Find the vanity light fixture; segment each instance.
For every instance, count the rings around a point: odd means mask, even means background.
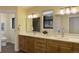
[[[65,14],[65,10],[63,9],[61,9],[60,12],[61,15],[64,15]]]
[[[65,7],[61,9],[60,12],[61,15],[68,14],[76,14],[78,12],[76,8],[77,7]]]
[[[43,15],[49,15],[53,14],[53,11],[51,10],[47,11],[45,11],[44,10]]]
[[[31,13],[33,14],[28,15],[28,18],[32,18],[30,19],[35,18],[39,17],[39,15],[37,14]]]
[[[78,12],[76,8],[74,6],[71,10],[71,14],[72,13],[74,14]]]
[[[71,8],[66,8],[65,11],[66,14],[70,14],[71,12]]]
[[[32,18],[33,16],[32,15],[28,15],[28,18]]]

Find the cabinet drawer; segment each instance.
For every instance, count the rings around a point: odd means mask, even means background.
[[[47,52],[43,49],[44,50],[38,49],[37,49],[33,52],[38,53],[45,53]]]
[[[47,45],[44,43],[36,43],[34,44],[36,48],[36,46],[39,46],[45,47]]]
[[[35,45],[35,48],[41,48],[39,49],[43,48],[46,48],[46,45]]]
[[[36,38],[35,43],[44,44],[46,43],[46,40],[44,39],[37,39]]]
[[[47,52],[50,53],[58,53],[58,46],[54,45],[48,45],[47,48]]]
[[[51,40],[47,40],[47,45],[51,46],[54,45],[59,45],[59,41]]]
[[[46,49],[46,44],[42,42],[43,43],[35,43],[35,50],[37,48],[42,49]]]
[[[72,43],[68,42],[63,42],[61,41],[59,45],[59,46],[68,47],[72,47]]]
[[[61,47],[63,46],[59,47],[59,52],[62,53],[71,53],[72,52],[72,48],[70,47]]]
[[[33,52],[35,52],[38,53],[36,52],[41,53],[45,53],[46,52],[46,48],[43,48],[35,47],[35,51]]]

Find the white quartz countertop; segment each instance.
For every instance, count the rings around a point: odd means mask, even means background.
[[[19,35],[31,36],[32,37],[42,38],[54,40],[58,40],[63,41],[72,42],[79,43],[79,35],[77,34],[65,34],[63,38],[61,35],[46,35],[39,33],[27,33],[29,32],[25,33],[21,32],[23,33],[19,33]]]

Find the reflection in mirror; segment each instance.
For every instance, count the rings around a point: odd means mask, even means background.
[[[40,32],[40,17],[36,18],[33,18],[32,21],[33,27],[33,31],[38,32]]]
[[[43,28],[46,29],[53,29],[53,11],[47,11],[43,13]]]
[[[1,30],[4,31],[4,28],[5,24],[3,23],[1,23]]]
[[[74,16],[76,17],[69,17],[69,31],[70,33],[79,34],[79,16]]]

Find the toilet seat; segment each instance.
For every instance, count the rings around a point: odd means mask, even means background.
[[[2,37],[0,38],[1,42],[1,46],[6,46],[6,42],[7,38],[6,37]]]

